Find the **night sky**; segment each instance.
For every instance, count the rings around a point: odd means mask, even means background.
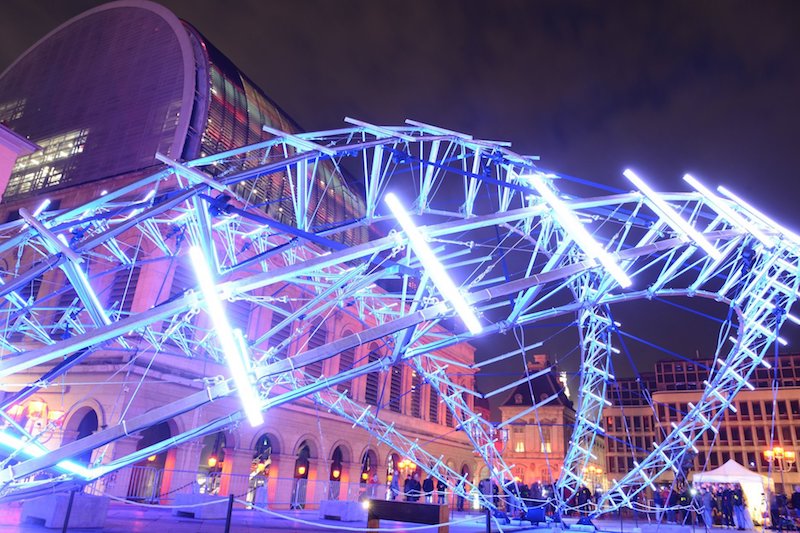
[[[756,1],[585,2],[563,1],[281,1],[254,0],[233,2],[169,1],[160,2],[194,25],[306,130],[341,128],[345,115],[380,124],[399,124],[410,118],[490,139],[512,141],[515,152],[540,155],[543,167],[622,188],[631,188],[620,172],[630,166],[659,190],[689,190],[680,177],[687,171],[711,185],[724,184],[789,227],[800,230],[800,218],[794,209],[799,188],[797,149],[800,120],[800,2]],[[0,71],[46,33],[68,19],[102,1],[5,1],[0,8]]]

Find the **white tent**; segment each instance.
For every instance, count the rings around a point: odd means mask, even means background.
[[[763,514],[767,511],[766,502],[766,487],[774,492],[774,484],[765,476],[753,472],[731,459],[719,468],[705,472],[695,473],[692,480],[693,485],[697,486],[708,483],[737,483],[741,485],[747,501],[747,505],[751,518],[757,522],[761,522]]]

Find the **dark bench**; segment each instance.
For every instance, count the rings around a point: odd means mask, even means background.
[[[378,528],[380,519],[433,525],[449,523],[449,505],[443,505],[401,501],[369,500],[367,528]],[[440,525],[437,533],[449,533],[449,525]]]

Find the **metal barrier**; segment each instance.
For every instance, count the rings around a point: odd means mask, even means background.
[[[169,505],[174,503],[177,494],[193,494],[216,495],[222,498],[233,494],[237,500],[245,501],[249,504],[276,510],[293,509],[317,509],[322,500],[338,500],[359,501],[367,499],[391,499],[392,495],[387,485],[368,483],[269,477],[262,475],[228,474],[221,472],[164,470],[148,466],[131,466],[117,472],[106,478],[102,478],[85,487],[85,491],[92,494],[110,494],[140,503]],[[444,494],[444,503],[449,504],[451,509],[457,509],[457,497],[449,491]],[[439,495],[434,492],[430,499],[434,503],[439,503]],[[468,498],[464,504],[465,510],[469,510],[472,502]],[[397,499],[403,499],[402,493]],[[421,501],[426,501],[423,494]]]

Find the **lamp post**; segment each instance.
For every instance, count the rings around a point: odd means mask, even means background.
[[[769,462],[771,467],[773,466],[780,471],[781,479],[781,493],[784,493],[785,488],[784,477],[784,473],[792,470],[796,461],[796,453],[792,450],[787,450],[779,446],[777,446],[770,449],[764,450],[763,455],[765,459]]]

